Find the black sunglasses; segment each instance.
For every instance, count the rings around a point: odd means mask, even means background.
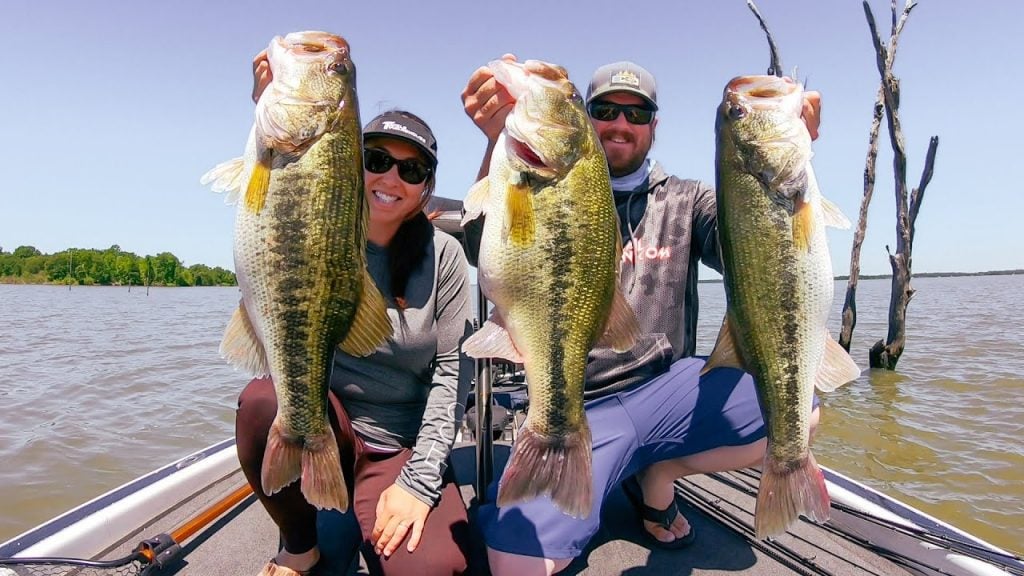
[[[364,148],[364,167],[372,173],[381,174],[388,172],[394,165],[398,165],[398,175],[406,183],[415,185],[423,183],[433,172],[433,168],[414,158],[398,160],[393,157],[384,150],[377,148]]]
[[[655,115],[655,111],[645,107],[637,105],[626,105],[603,101],[591,102],[588,109],[589,115],[594,119],[607,122],[613,121],[619,116],[620,112],[625,114],[625,118],[630,124],[639,125],[645,125],[651,123]]]

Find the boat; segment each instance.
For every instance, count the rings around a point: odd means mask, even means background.
[[[676,483],[677,496],[700,537],[695,547],[677,551],[650,548],[642,536],[639,518],[622,493],[613,493],[602,512],[602,528],[587,550],[563,574],[738,574],[974,576],[1024,575],[1023,559],[823,466],[832,504],[831,519],[822,526],[802,519],[783,536],[758,542],[753,535],[753,506],[759,476],[755,469],[685,478]],[[279,546],[276,528],[250,489],[239,467],[233,438],[228,438],[118,487],[0,545],[0,576],[51,575],[254,575]],[[453,451],[453,467],[472,516],[478,504],[475,486],[481,477],[476,472],[480,443],[463,440]],[[333,517],[322,515],[318,522],[326,566],[331,566],[330,543]],[[366,574],[361,562],[340,566],[335,561],[333,574]],[[493,455],[499,464],[509,453],[510,442],[495,441]]]
[[[754,537],[753,519],[759,472],[755,469],[688,477],[675,482],[676,496],[700,538],[694,547],[673,551],[650,547],[643,533],[639,516],[619,489],[610,496],[601,512],[602,527],[585,552],[560,574],[581,575],[638,574],[835,575],[990,576],[1010,574],[1024,576],[1024,559],[828,468],[822,467],[831,500],[831,519],[820,525],[802,518],[783,535],[761,541]],[[240,469],[233,438],[227,438],[127,483],[0,544],[0,576],[51,575],[254,575],[279,548],[278,530],[258,502]],[[527,408],[525,380],[515,366],[479,360],[469,410],[452,455],[452,466],[473,523],[485,487],[503,467]],[[321,574],[364,574],[366,564],[336,552],[332,544],[340,532],[351,528],[339,513],[321,513],[317,521],[323,557]],[[450,202],[434,209],[435,225],[462,238],[457,206]],[[485,317],[487,301],[479,294],[478,317]]]

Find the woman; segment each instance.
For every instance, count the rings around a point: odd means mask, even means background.
[[[341,451],[344,474],[353,492],[350,513],[358,520],[361,536],[348,535],[347,542],[332,542],[332,548],[353,552],[360,542],[371,574],[458,574],[466,571],[470,552],[470,535],[465,506],[446,462],[462,417],[472,364],[460,371],[460,340],[472,324],[466,258],[457,240],[433,228],[423,211],[435,188],[436,142],[427,124],[408,112],[392,110],[373,118],[364,129],[364,190],[370,209],[367,251],[368,270],[388,303],[395,336],[366,358],[357,358],[336,349],[329,398],[331,423]],[[260,471],[268,432],[278,406],[270,379],[255,379],[241,393],[236,421],[239,459],[250,484],[281,531],[283,550],[262,569],[261,576],[315,575],[321,552],[317,544],[317,511],[303,498],[297,481],[269,497],[262,491]],[[256,99],[271,79],[259,55],[254,66]]]

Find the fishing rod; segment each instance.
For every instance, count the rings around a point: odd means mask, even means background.
[[[163,533],[140,542],[130,554],[121,558],[110,560],[93,560],[78,558],[48,557],[20,557],[0,558],[0,567],[11,566],[28,569],[31,574],[53,574],[56,567],[63,566],[81,575],[114,573],[120,575],[150,576],[178,559],[182,549],[181,545],[186,540],[203,529],[247,498],[253,494],[250,484],[246,483],[229,494],[200,512],[186,522],[169,533]]]
[[[924,528],[897,523],[851,507],[845,504],[833,501],[830,506],[836,510],[889,530],[917,538],[924,542],[970,558],[986,562],[998,561],[1001,569],[1015,576],[1024,576],[1024,570],[1009,563],[1024,561],[1022,557],[1014,554],[996,551],[986,547],[942,534],[936,533]],[[896,563],[904,566],[925,567],[920,561],[867,540],[838,530],[826,523],[822,527],[835,535],[884,555]],[[722,474],[713,474],[717,479],[753,497],[757,495],[757,486],[751,482],[759,481],[759,475],[752,468],[733,472],[733,475],[745,477],[749,482],[743,482],[738,478],[731,481]],[[942,570],[931,566],[925,566],[933,571],[944,574]]]

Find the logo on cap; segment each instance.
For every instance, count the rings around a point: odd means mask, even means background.
[[[425,138],[411,130],[405,126],[393,121],[387,120],[382,122],[382,130],[400,132],[414,138],[425,145],[428,143]]]
[[[622,84],[636,88],[640,88],[640,79],[638,75],[629,70],[621,70],[612,76],[610,82],[611,85]]]

